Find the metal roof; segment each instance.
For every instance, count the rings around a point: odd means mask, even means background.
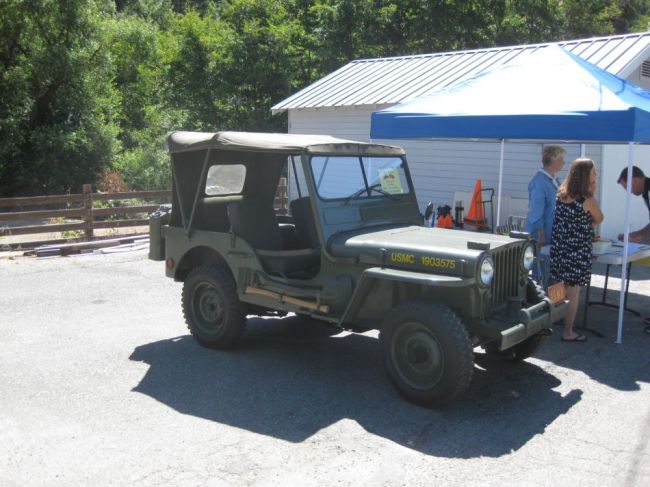
[[[623,78],[627,77],[650,56],[650,32],[547,43],[396,57],[355,60],[303,89],[272,107],[272,112],[277,113],[290,109],[394,104],[424,94],[479,73],[491,67],[507,63],[522,53],[535,51],[551,45],[559,45],[588,61],[609,72]]]

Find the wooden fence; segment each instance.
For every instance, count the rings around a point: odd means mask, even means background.
[[[87,240],[92,240],[95,236],[95,229],[112,229],[148,225],[148,215],[159,207],[160,203],[167,203],[171,201],[171,190],[122,192],[114,193],[93,193],[91,184],[85,184],[82,193],[63,195],[9,198],[0,198],[0,237],[46,233],[77,232]],[[281,214],[287,214],[288,204],[286,178],[281,178],[275,200],[276,211]],[[114,206],[102,207],[94,202],[133,200],[152,200],[152,203],[129,206]],[[45,223],[24,225],[23,223],[34,219]],[[8,245],[12,247],[20,247],[28,242],[19,242]],[[19,226],[12,226],[4,222],[17,222]],[[123,218],[128,215],[135,216],[132,218]],[[119,216],[123,219],[113,219]],[[6,212],[5,208],[12,209]],[[46,209],[33,209],[38,207]]]
[[[142,191],[111,193],[93,193],[91,185],[85,184],[82,193],[63,195],[9,198],[0,198],[0,209],[8,208],[12,211],[0,211],[0,236],[69,232],[78,232],[87,240],[93,240],[96,229],[110,229],[148,225],[148,214],[156,210],[161,202],[169,202],[171,198],[171,190],[155,191]],[[103,207],[94,203],[132,199],[143,200],[154,200],[154,202],[134,205]],[[4,222],[17,222],[19,226],[11,226]],[[40,223],[25,225],[30,220],[35,220]],[[135,218],[124,218],[132,214]],[[36,206],[44,209],[34,209]]]

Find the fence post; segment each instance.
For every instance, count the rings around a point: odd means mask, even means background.
[[[84,221],[86,225],[85,234],[86,240],[92,240],[94,235],[93,234],[93,211],[92,188],[91,184],[83,184],[84,207],[85,211],[84,216]]]

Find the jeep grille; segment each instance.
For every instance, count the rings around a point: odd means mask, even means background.
[[[506,304],[509,296],[516,296],[518,292],[518,282],[521,271],[520,266],[520,256],[522,247],[519,245],[511,245],[496,249],[492,252],[495,268],[495,277],[491,284],[491,290],[492,296],[490,304],[492,309],[498,308]]]

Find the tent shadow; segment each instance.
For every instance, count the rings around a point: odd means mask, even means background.
[[[650,383],[650,369],[648,365],[648,348],[650,342],[643,330],[642,319],[626,312],[623,330],[622,344],[616,344],[618,310],[599,306],[590,306],[588,315],[587,330],[581,328],[583,316],[581,309],[576,318],[576,332],[585,334],[589,340],[585,343],[577,344],[561,342],[562,325],[555,325],[554,334],[541,350],[534,357],[568,368],[581,371],[597,382],[622,391],[635,391],[640,389],[640,382]],[[619,293],[613,293],[608,302],[615,303]],[[629,303],[632,303],[633,293],[629,293]],[[600,333],[602,337],[592,334],[590,330]],[[646,300],[647,296],[640,296]]]
[[[368,432],[429,455],[464,458],[483,456],[498,457],[520,448],[580,400],[582,391],[574,390],[564,396],[552,389],[561,383],[558,379],[532,363],[506,364],[496,362],[475,368],[473,383],[463,398],[444,410],[429,410],[412,405],[398,396],[383,371],[377,339],[369,335],[339,334],[337,330],[295,316],[281,319],[251,319],[238,351],[220,352],[203,348],[189,335],[142,345],[135,349],[129,359],[148,363],[150,367],[134,391],[147,395],[183,414],[187,414],[291,442],[300,442],[343,419],[352,419]]]
[[[537,353],[536,357],[569,368],[583,372],[595,381],[618,390],[627,391],[640,390],[639,382],[650,382],[650,367],[648,367],[648,347],[650,343],[648,335],[643,332],[643,318],[625,311],[623,329],[622,344],[615,344],[617,331],[618,307],[620,296],[620,267],[611,270],[606,299],[614,307],[607,307],[591,304],[588,310],[587,328],[603,335],[599,337],[582,329],[586,296],[584,290],[581,294],[579,311],[575,321],[576,331],[587,334],[588,342],[583,344],[574,344],[561,342],[562,325],[555,326],[553,335],[545,346]],[[628,307],[650,316],[650,266],[633,265],[627,303]],[[601,302],[603,294],[605,264],[595,263],[593,269],[590,302]]]

